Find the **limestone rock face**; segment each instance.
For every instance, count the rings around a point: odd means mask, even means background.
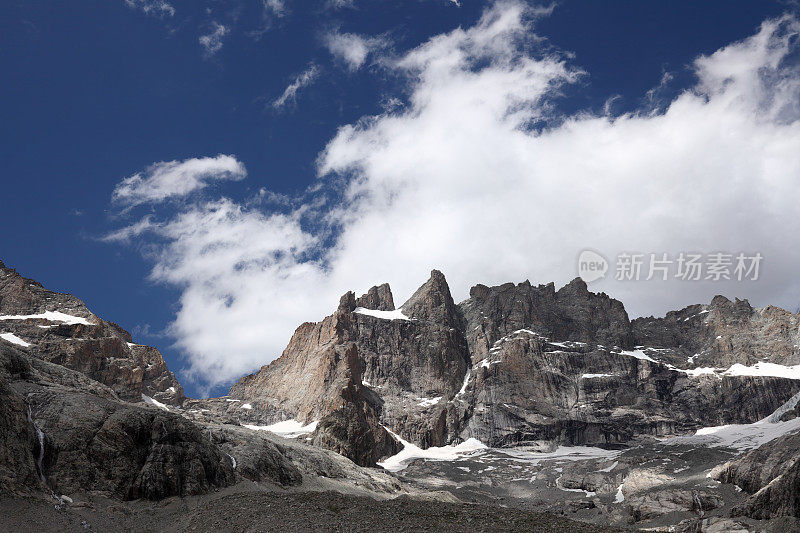
[[[470,298],[459,305],[466,320],[465,328],[473,358],[485,356],[491,346],[499,339],[517,330],[528,329],[553,340],[562,341],[577,341],[614,347],[631,348],[635,344],[632,328],[623,304],[602,293],[598,294],[589,292],[584,281],[577,278],[557,291],[553,284],[533,286],[527,281],[516,285],[509,283],[495,287],[476,285],[470,290]]]
[[[14,270],[0,264],[0,333],[11,333],[17,338],[17,346],[44,360],[78,371],[110,387],[123,399],[136,402],[141,400],[143,394],[169,405],[180,405],[185,398],[182,387],[167,366],[157,349],[132,343],[131,335],[116,324],[104,320],[90,312],[83,302],[74,296],[50,291],[34,280],[23,278]],[[0,344],[10,342],[0,339]]]
[[[462,420],[460,438],[474,437],[492,446],[503,446],[544,442],[572,445],[599,445],[628,442],[638,435],[664,436],[727,423],[750,423],[771,414],[800,388],[796,380],[768,377],[734,376],[690,376],[656,361],[635,357],[623,350],[611,351],[576,342],[550,341],[527,330],[521,330],[497,340],[485,358],[474,363],[463,393],[453,400]]]

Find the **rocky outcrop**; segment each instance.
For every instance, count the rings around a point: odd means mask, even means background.
[[[37,465],[40,447],[38,437],[34,427],[28,416],[27,406],[23,397],[10,388],[5,378],[0,373],[0,494],[15,494],[24,493],[40,487],[40,478]]]
[[[709,305],[691,305],[679,311],[671,311],[662,318],[647,317],[634,320],[632,324],[637,344],[665,349],[662,355],[665,361],[681,368],[708,367],[727,368],[736,363],[749,365],[762,361],[785,365],[800,365],[800,319],[797,315],[773,306],[757,309],[753,308],[746,299],[731,301],[722,296],[715,296]]]
[[[757,519],[767,519],[779,516],[789,516],[800,517],[800,434],[795,433],[781,437],[747,453],[741,457],[724,464],[712,471],[712,477],[724,483],[733,483],[750,495],[745,502],[734,509],[733,516],[742,515]]]
[[[318,426],[313,438],[317,444],[339,452],[361,465],[374,466],[378,458],[391,454],[397,447],[394,440],[380,423],[381,401],[373,394],[369,393],[362,383],[363,365],[356,342],[359,316],[352,312],[357,306],[353,292],[343,296],[336,312],[319,323],[305,323],[298,328],[281,357],[255,374],[244,377],[231,388],[229,395],[231,399],[249,402],[262,412],[267,411],[273,422],[285,419],[295,419],[305,424],[317,422]],[[392,299],[383,295],[383,302],[388,304]],[[379,293],[377,289],[371,293],[377,298]]]
[[[355,300],[355,305],[362,308],[384,311],[391,311],[395,310],[393,296],[389,284],[385,283],[384,284],[370,288],[368,292],[359,298]]]
[[[157,349],[133,343],[129,333],[116,324],[105,321],[91,312],[82,301],[71,295],[49,291],[36,281],[22,277],[14,270],[0,265],[0,334],[12,334],[17,347],[42,359],[80,372],[112,388],[120,398],[135,402],[142,401],[142,394],[169,405],[180,405],[185,398],[183,389]],[[0,343],[12,344],[8,339],[0,339]]]
[[[0,393],[3,399],[0,422],[3,426],[3,454],[0,458],[0,473],[10,479],[4,490],[16,491],[36,489],[54,490],[61,494],[82,490],[98,491],[114,497],[158,499],[174,495],[198,494],[234,481],[230,462],[204,435],[201,429],[179,415],[158,409],[140,407],[120,400],[113,390],[77,372],[34,358],[14,347],[0,346]]]
[[[474,359],[483,357],[497,340],[515,331],[526,328],[556,341],[576,341],[613,347],[632,348],[635,342],[629,319],[622,303],[602,293],[597,294],[589,292],[584,281],[577,278],[557,291],[553,284],[533,286],[527,281],[516,285],[509,283],[494,287],[476,285],[470,291],[470,298],[458,305],[466,319],[465,330]]]
[[[383,424],[399,430],[407,437],[426,446],[445,444],[454,438],[443,416],[445,400],[437,407],[440,400],[452,397],[461,386],[469,364],[469,356],[460,313],[452,298],[444,276],[439,271],[433,271],[430,278],[401,308],[395,319],[362,312],[358,308],[379,311],[394,311],[393,298],[388,285],[375,286],[359,299],[351,292],[344,295],[336,312],[319,323],[307,323],[299,327],[281,357],[255,374],[245,377],[231,388],[229,398],[261,406],[260,411],[270,413],[274,421],[293,417],[303,423],[318,422],[314,442],[344,453],[359,464],[375,464],[376,460],[397,450],[398,444],[384,428]],[[429,414],[436,411],[441,414],[432,418]]]
[[[664,436],[727,423],[750,423],[769,415],[800,389],[800,383],[794,380],[766,377],[702,375],[691,376],[649,358],[645,352],[593,348],[584,343],[551,341],[524,328],[497,340],[484,359],[475,362],[463,392],[451,402],[457,406],[462,420],[461,438],[473,437],[493,446],[541,443],[555,443],[573,445],[598,445],[628,442],[638,435]]]

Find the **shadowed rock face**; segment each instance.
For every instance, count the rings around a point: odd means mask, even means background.
[[[59,320],[51,318],[0,319],[0,333],[12,333],[30,346],[24,348],[42,359],[80,372],[110,387],[123,399],[130,401],[140,401],[143,394],[169,405],[180,405],[185,397],[182,388],[157,349],[132,343],[131,335],[116,324],[105,321],[90,312],[83,302],[71,295],[49,291],[36,281],[24,278],[15,271],[0,264],[0,317],[41,315],[47,312],[58,312],[69,316]]]
[[[198,494],[234,482],[230,461],[203,434],[200,428],[177,414],[134,405],[121,401],[113,390],[75,371],[30,357],[23,351],[4,345],[0,347],[0,422],[4,444],[0,453],[0,475],[7,478],[2,490],[15,493],[44,489],[66,494],[81,490],[94,490],[114,497],[160,499],[168,496]]]

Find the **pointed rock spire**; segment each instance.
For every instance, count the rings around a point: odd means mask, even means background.
[[[458,310],[454,302],[444,275],[439,270],[432,270],[429,280],[418,289],[401,308],[407,316],[420,320],[426,320],[446,324],[455,328],[460,322]]]

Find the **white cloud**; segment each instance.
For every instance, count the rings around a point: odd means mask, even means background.
[[[536,54],[529,17],[533,14],[517,1],[498,2],[475,26],[436,36],[387,66],[408,79],[408,102],[341,128],[320,156],[321,189],[308,194],[302,205],[269,214],[260,205],[221,200],[190,204],[178,214],[146,229],[162,242],[151,277],[181,288],[183,294],[171,332],[188,355],[190,373],[206,385],[227,382],[279,356],[296,325],[331,313],[344,290],[365,291],[372,283],[391,282],[398,303],[410,295],[434,267],[445,271],[456,299],[465,298],[471,284],[521,281],[564,283],[576,275],[575,261],[580,250],[591,246],[612,258],[619,252],[760,251],[764,256],[761,281],[749,283],[599,281],[591,287],[623,300],[632,314],[657,313],[710,299],[717,292],[794,308],[800,299],[800,283],[795,272],[800,253],[794,245],[800,229],[795,197],[800,183],[800,75],[797,68],[799,22],[791,18],[766,21],[755,35],[694,62],[697,82],[664,106],[616,117],[585,112],[568,116],[558,114],[558,90],[584,76],[558,56]]]
[[[223,44],[222,40],[230,31],[227,26],[220,24],[215,21],[212,21],[212,27],[210,32],[200,36],[198,40],[204,51],[204,55],[208,57],[212,56],[222,48]]]
[[[181,161],[158,162],[150,166],[142,173],[137,173],[121,181],[115,188],[112,194],[112,201],[127,208],[145,203],[157,203],[168,199],[185,196],[208,186],[209,182],[223,180],[240,180],[245,178],[247,174],[244,165],[233,156],[221,154],[215,157],[192,158]]]
[[[285,4],[284,0],[262,0],[262,5],[265,12],[268,12],[275,16],[280,17],[285,16],[288,10]]]
[[[287,103],[295,101],[297,92],[301,89],[309,85],[318,77],[319,69],[313,62],[307,69],[298,75],[292,83],[287,86],[281,96],[274,100],[272,104],[275,109],[281,108],[287,104]]]
[[[362,66],[367,59],[367,55],[383,48],[387,45],[386,39],[381,37],[364,37],[356,34],[348,33],[331,32],[325,36],[325,45],[334,57],[344,62],[350,70],[356,70]]]
[[[126,5],[131,8],[140,10],[146,14],[151,14],[159,16],[174,16],[175,10],[173,6],[164,0],[125,0]]]
[[[349,8],[355,8],[355,0],[328,0],[327,5],[330,8],[336,9]]]

